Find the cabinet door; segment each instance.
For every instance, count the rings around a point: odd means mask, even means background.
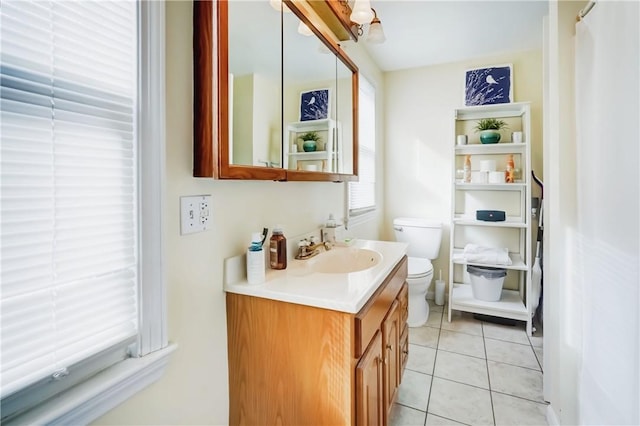
[[[383,382],[382,371],[383,363],[382,340],[381,334],[378,330],[356,367],[356,421],[357,425],[365,426],[372,425],[383,425]]]
[[[386,414],[390,409],[400,382],[400,371],[401,367],[399,355],[399,340],[401,331],[400,322],[400,311],[397,299],[392,305],[382,325],[383,335],[384,359],[384,405]]]

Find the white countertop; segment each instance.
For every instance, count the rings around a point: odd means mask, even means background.
[[[349,273],[323,273],[313,272],[309,266],[314,259],[321,257],[324,253],[308,260],[290,260],[286,270],[277,270],[267,269],[265,283],[258,285],[249,285],[245,278],[231,283],[225,283],[224,290],[228,292],[311,306],[350,313],[357,313],[375,292],[393,269],[407,252],[408,245],[404,243],[367,240],[358,240],[349,247],[334,247],[330,251],[345,250],[352,248],[363,248],[376,251],[382,255],[382,259],[377,265],[364,271]]]

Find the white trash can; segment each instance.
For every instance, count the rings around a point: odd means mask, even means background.
[[[467,271],[470,275],[472,291],[474,298],[485,301],[499,301],[501,297],[501,293],[506,275],[506,269],[502,268],[486,267],[470,265],[467,265]]]

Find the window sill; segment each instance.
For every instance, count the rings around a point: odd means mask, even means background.
[[[374,207],[369,210],[350,215],[347,220],[346,229],[350,229],[351,227],[356,226],[375,220],[377,212],[377,209]]]
[[[87,424],[107,412],[160,378],[164,372],[168,363],[170,354],[178,347],[174,343],[162,349],[142,357],[128,359],[100,373],[88,380],[51,399],[5,424],[7,426],[26,424],[51,424],[56,425]]]

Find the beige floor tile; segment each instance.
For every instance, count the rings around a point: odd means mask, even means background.
[[[485,338],[489,338],[523,344],[530,344],[526,331],[524,327],[524,323],[518,323],[518,325],[512,326],[483,322],[483,332]]]
[[[441,311],[437,311],[433,310],[433,305],[430,311],[428,320],[426,324],[428,326],[439,328],[441,327],[443,312]]]
[[[437,352],[434,376],[483,388],[489,389],[488,375],[487,370],[486,360],[465,355],[439,350]]]
[[[479,336],[442,329],[440,333],[440,337],[438,345],[438,349],[472,356],[480,358],[485,358],[485,352],[483,338]]]
[[[428,299],[428,302],[430,307],[430,311],[437,312],[443,312],[446,306],[446,304],[444,305],[436,305],[434,300],[430,299]]]
[[[459,425],[464,425],[464,423],[455,422],[455,421],[442,417],[431,414],[427,414],[426,421],[426,426],[446,426],[450,425],[454,426]]]
[[[429,402],[428,413],[463,423],[474,425],[494,425],[490,393],[486,390],[434,377],[432,385],[432,394]]]
[[[530,339],[531,345],[535,348],[543,348],[543,338],[544,337],[535,335],[528,338]]]
[[[437,348],[438,340],[440,329],[432,327],[423,326],[421,327],[409,328],[409,343],[435,348]]]
[[[451,317],[451,323],[446,318],[442,323],[442,329],[447,330],[482,336],[482,322],[473,318],[472,314],[465,312],[453,311]]]
[[[403,405],[419,410],[426,411],[430,390],[432,376],[406,369],[403,375],[401,384],[398,390],[397,395],[396,402]]]
[[[523,345],[515,343],[507,342],[486,338],[485,343],[487,354],[487,359],[494,361],[501,362],[518,366],[540,370],[540,367],[531,346],[529,345]]]
[[[540,367],[543,371],[544,368],[543,351],[543,349],[542,348],[534,347],[533,349],[540,366]]]
[[[491,390],[544,403],[542,389],[543,383],[542,372],[534,370],[491,361],[488,361],[489,374],[491,386]]]
[[[436,349],[419,345],[409,344],[409,354],[406,368],[415,371],[431,375],[433,374],[434,366],[436,355]]]
[[[536,426],[547,425],[546,418],[546,412],[547,408],[546,404],[538,403],[510,396],[492,392],[492,397],[496,423],[497,426],[529,425]]]
[[[418,410],[398,404],[393,404],[389,417],[389,426],[420,426],[424,425],[426,413],[423,411]]]

